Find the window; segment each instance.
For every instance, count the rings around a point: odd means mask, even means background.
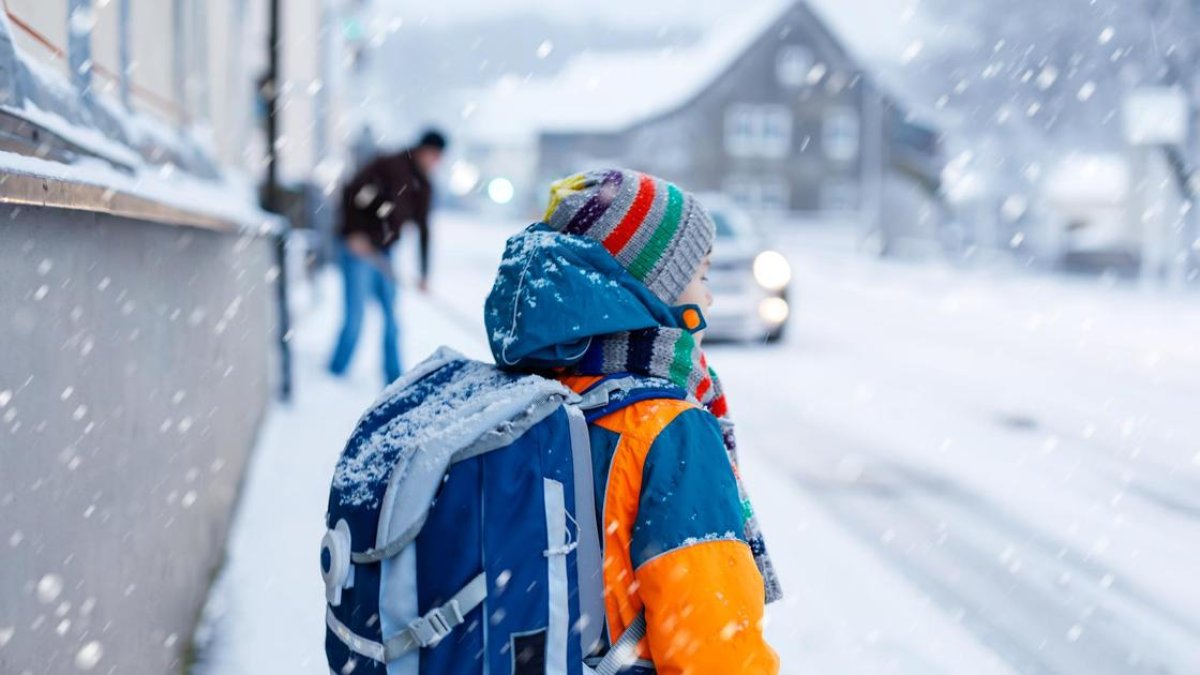
[[[857,182],[842,178],[840,179],[831,179],[822,184],[820,188],[820,207],[823,211],[834,212],[848,212],[857,211],[860,206],[860,197]]]
[[[826,157],[832,160],[842,162],[849,162],[855,160],[859,153],[860,130],[859,115],[855,109],[844,107],[831,109],[825,116],[822,132],[822,145]]]
[[[754,117],[752,106],[737,105],[731,107],[726,113],[725,136],[725,143],[728,154],[735,156],[748,156],[754,154],[756,139],[754,135]]]
[[[729,179],[726,183],[725,191],[733,201],[746,210],[756,213],[781,213],[790,210],[789,196],[790,192],[787,181],[775,176],[740,176]]]
[[[791,142],[793,121],[791,112],[787,107],[779,105],[766,105],[736,104],[729,108],[726,115],[725,132],[725,143],[727,151],[733,157],[754,157],[781,158],[787,156],[791,148]]]
[[[787,155],[790,149],[793,122],[791,113],[785,108],[781,106],[772,106],[767,110],[763,110],[763,137],[760,144],[760,154],[765,157],[779,158]]]
[[[806,85],[809,74],[814,65],[814,57],[812,51],[805,46],[797,45],[790,45],[782,48],[777,55],[776,68],[777,79],[781,85],[789,87],[798,88]]]

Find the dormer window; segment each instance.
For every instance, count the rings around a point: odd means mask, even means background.
[[[809,75],[815,64],[815,58],[813,52],[808,48],[802,45],[789,45],[784,47],[777,53],[776,70],[777,78],[780,84],[787,87],[798,88],[805,86],[809,83]]]

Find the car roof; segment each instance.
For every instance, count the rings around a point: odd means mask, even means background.
[[[719,193],[706,193],[695,196],[715,217],[722,217],[732,231],[735,239],[750,239],[757,240],[762,239],[762,234],[749,214],[726,195]]]

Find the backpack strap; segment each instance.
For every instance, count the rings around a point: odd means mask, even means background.
[[[655,399],[687,400],[688,396],[685,391],[673,383],[664,379],[626,373],[607,376],[583,392],[579,406],[585,413],[587,422],[592,423],[605,416],[641,401]]]
[[[361,637],[337,619],[331,608],[327,608],[326,623],[330,630],[352,651],[381,663],[386,664],[413,650],[433,646],[464,622],[466,615],[482,604],[487,594],[486,574],[481,573],[465,586],[448,601],[410,623],[407,628],[384,642],[380,643]]]
[[[487,586],[486,573],[480,573],[448,601],[415,620],[404,630],[387,640],[385,644],[385,663],[389,663],[409,651],[432,646],[448,635],[453,629],[465,622],[465,616],[482,604],[487,595]]]
[[[580,635],[582,654],[586,657],[595,651],[601,644],[601,632],[605,622],[605,611],[603,600],[602,558],[596,510],[591,444],[585,414],[579,407],[568,405],[566,409],[569,417],[570,433],[572,449],[577,537],[576,561],[581,619],[580,624]]]
[[[595,504],[590,443],[586,424],[641,401],[655,399],[686,400],[687,396],[683,390],[669,381],[630,374],[621,374],[606,377],[581,394],[577,414],[584,418],[582,426],[572,416],[572,438],[576,483],[576,509],[580,524],[580,550],[578,555],[581,611],[590,592],[594,592],[600,622],[595,622],[595,643],[584,640],[584,655],[591,654],[599,640],[599,633],[604,615],[602,600],[603,581],[598,566],[593,577],[585,576],[584,561],[590,557],[600,563],[599,534],[595,527]],[[616,675],[624,668],[637,663],[637,646],[645,636],[647,629],[644,608],[607,653],[591,667],[595,675]],[[581,550],[589,541],[596,547],[594,553]],[[583,580],[592,578],[596,580],[592,591]],[[581,484],[587,492],[586,498],[580,496]],[[585,467],[587,473],[581,478],[580,467]],[[585,528],[584,523],[591,523],[591,529]],[[577,435],[583,438],[582,442],[576,442]]]
[[[616,675],[624,668],[637,662],[636,646],[645,637],[647,629],[645,612],[643,608],[625,631],[605,656],[593,668],[594,675]]]

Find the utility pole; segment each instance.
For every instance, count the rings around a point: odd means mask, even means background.
[[[266,121],[267,161],[264,192],[264,204],[269,211],[278,213],[279,208],[278,181],[278,149],[279,129],[278,118],[279,108],[280,16],[280,0],[270,0],[269,9],[268,55],[268,71],[262,82],[261,89],[267,110]]]
[[[268,44],[269,63],[267,73],[261,84],[261,94],[264,98],[267,110],[266,123],[267,165],[262,197],[264,209],[278,215],[282,209],[278,173],[279,122],[280,32],[280,10],[281,0],[270,0]],[[286,244],[291,224],[284,220],[284,227],[276,236],[275,245],[277,274],[276,283],[279,318],[280,376],[280,396],[283,401],[290,401],[292,392],[292,371],[290,343],[290,320],[288,304]]]
[[[346,37],[351,63],[347,89],[348,99],[357,108],[352,111],[354,136],[351,142],[352,170],[356,170],[370,160],[375,152],[375,143],[366,109],[367,91],[367,76],[370,65],[371,49],[371,39],[369,35],[372,12],[372,0],[352,0],[349,10]]]
[[[184,129],[188,124],[192,110],[190,102],[188,82],[190,75],[189,52],[187,48],[187,23],[185,15],[185,0],[173,0],[171,9],[173,58],[172,69],[173,96],[179,112],[178,124],[180,129]]]
[[[315,122],[313,140],[316,193],[312,196],[321,203],[312,213],[313,227],[319,235],[319,253],[322,266],[334,259],[334,222],[336,215],[332,186],[328,184],[332,179],[327,172],[333,161],[329,132],[332,125],[332,101],[336,37],[339,31],[337,16],[333,6],[333,0],[320,0],[320,25],[318,29],[318,62],[317,75],[319,86],[313,98],[313,110]]]

